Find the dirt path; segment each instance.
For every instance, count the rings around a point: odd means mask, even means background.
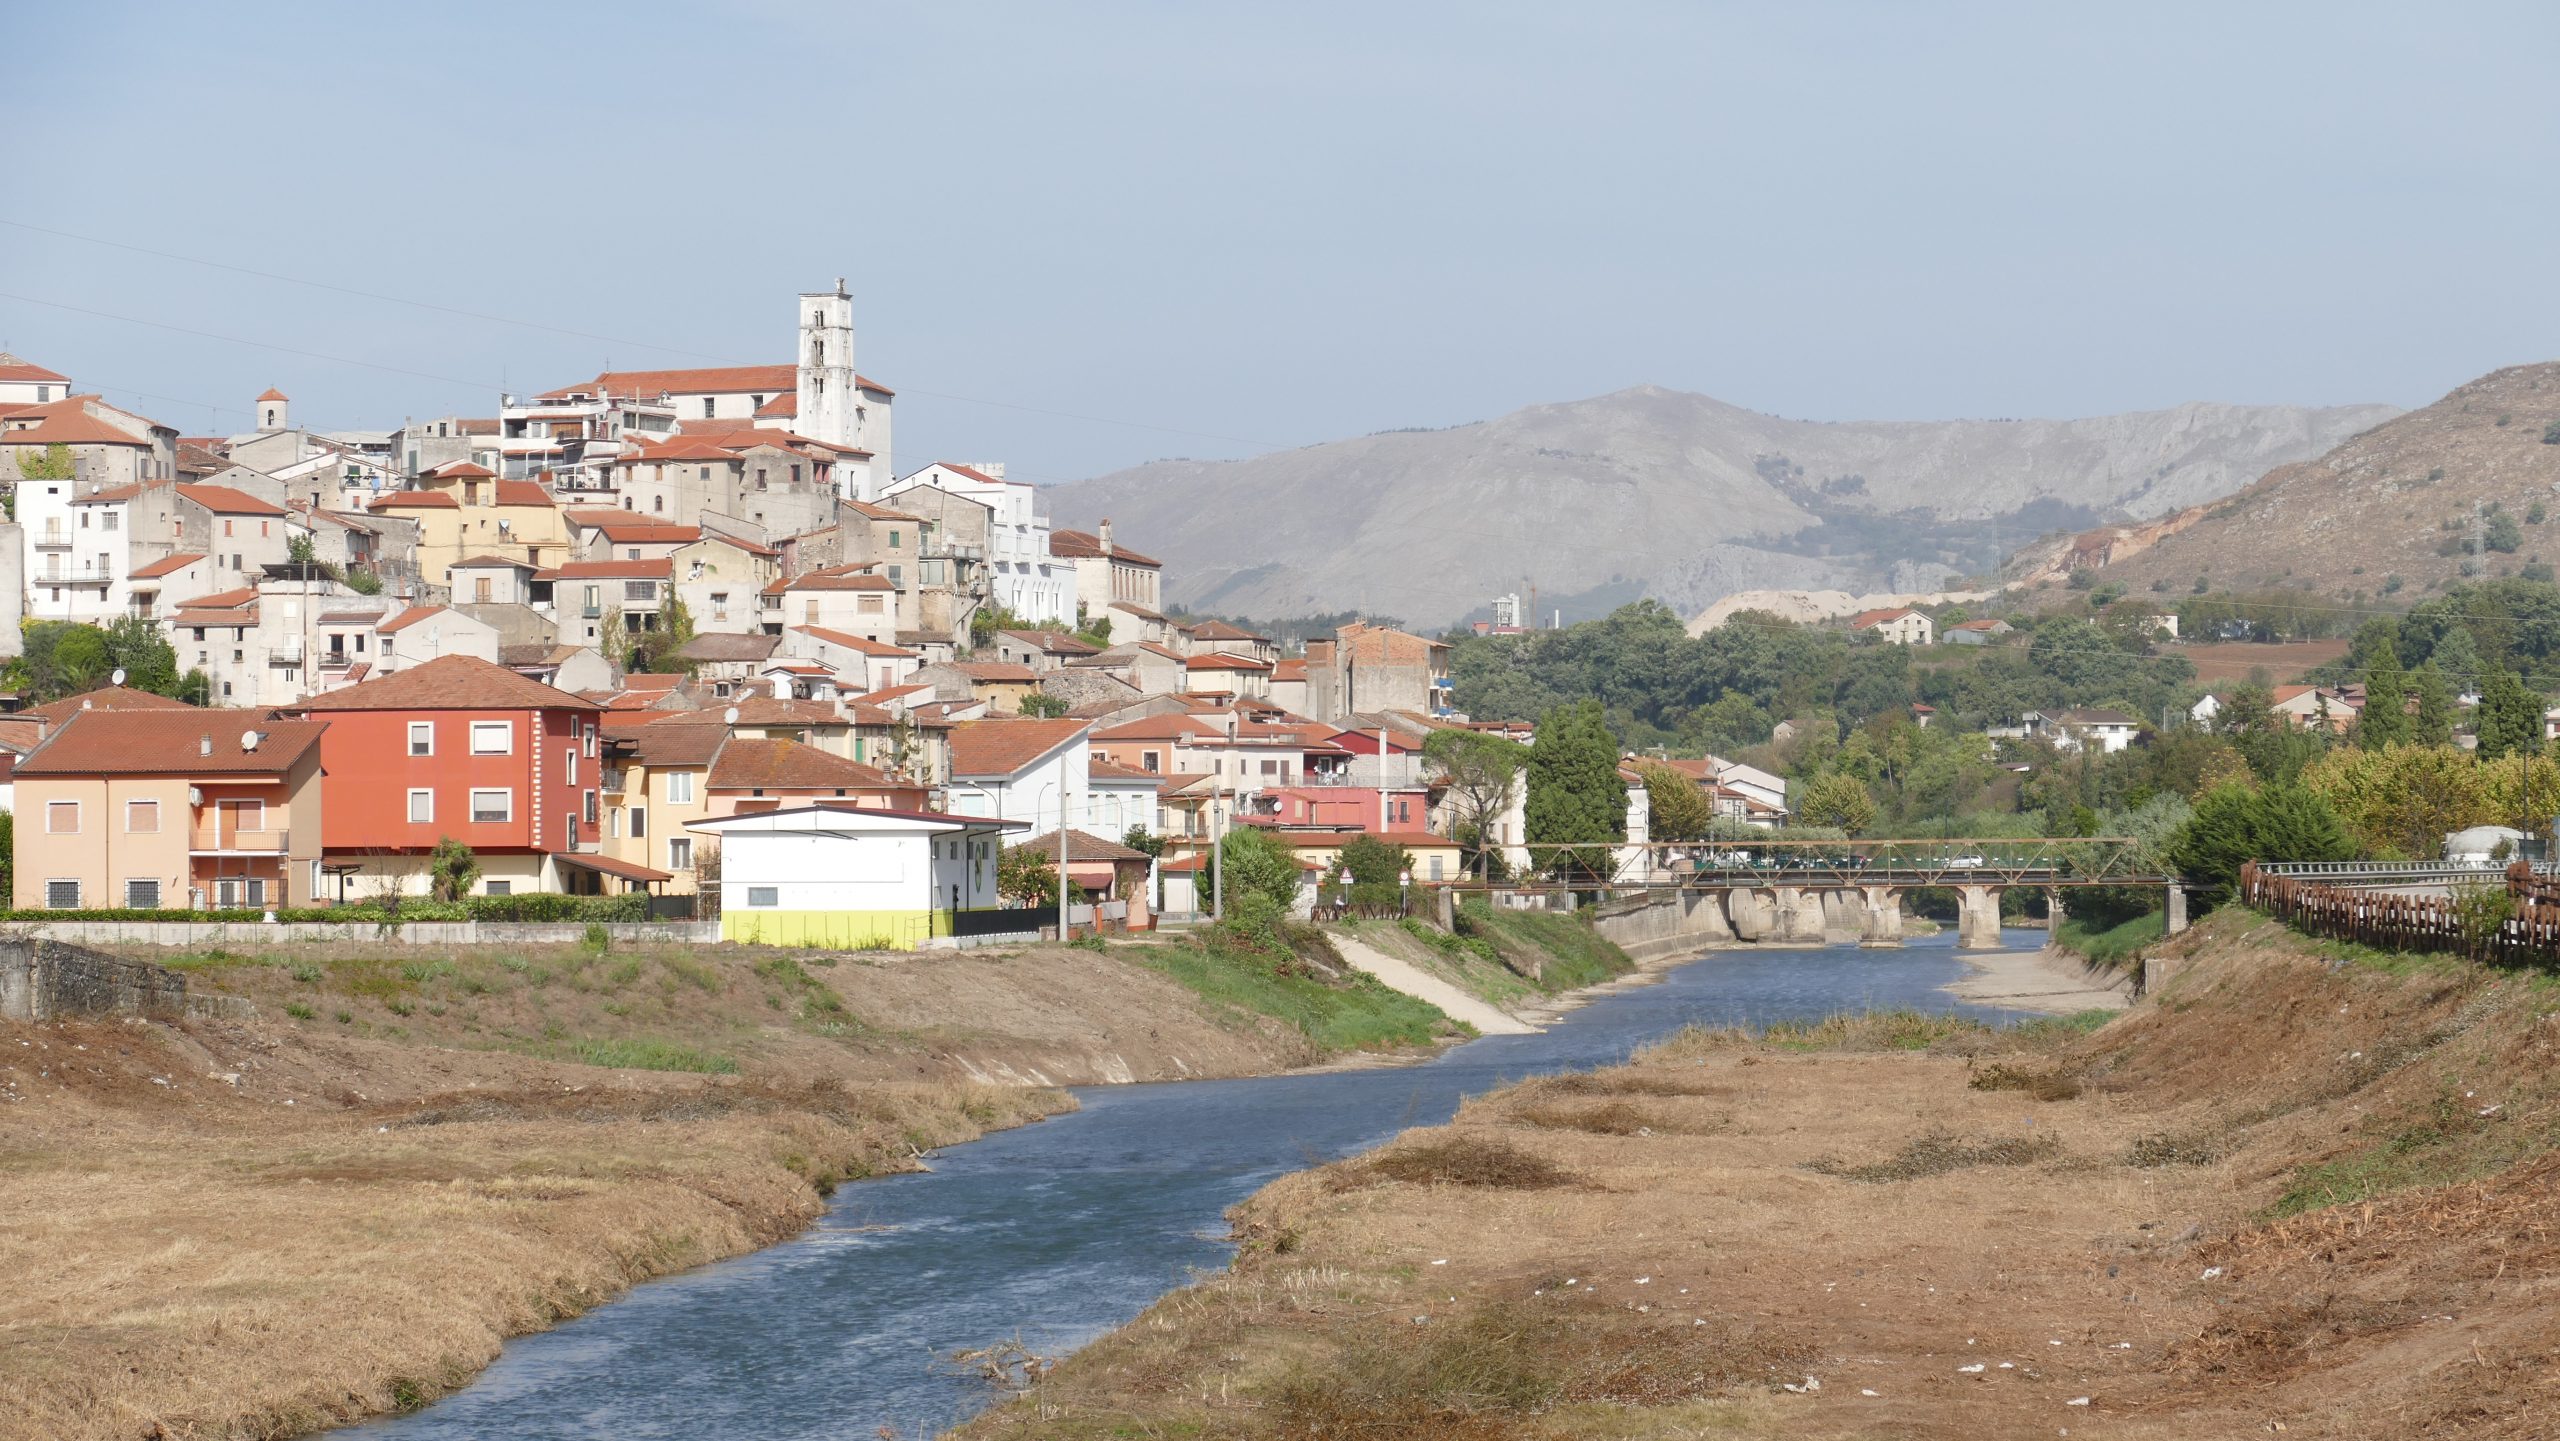
[[[1950,994],[1979,1003],[2047,1014],[2070,1014],[2087,1010],[2118,1010],[2128,1006],[2129,974],[2110,977],[2088,970],[2081,957],[2049,947],[2038,951],[1959,952],[1973,973],[1942,988]]]
[[[1536,1033],[1541,1029],[1407,962],[1389,956],[1348,935],[1335,934],[1334,943],[1347,962],[1391,988],[1435,1006],[1452,1019],[1465,1022],[1484,1035]]]

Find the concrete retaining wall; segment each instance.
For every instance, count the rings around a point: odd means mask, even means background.
[[[152,922],[74,921],[32,924],[25,928],[38,938],[75,943],[192,947],[233,943],[256,945],[283,942],[379,941],[406,944],[443,945],[568,943],[584,939],[589,922],[550,923],[459,921],[404,922],[392,926],[322,922]],[[707,944],[720,941],[718,920],[681,922],[605,923],[604,929],[614,940]]]
[[[246,1002],[226,997],[190,997],[185,976],[149,963],[119,958],[51,940],[0,939],[0,1018],[29,1021],[78,1016],[135,1016],[174,1021],[192,1016],[243,1014],[250,1009]]]
[[[1611,900],[1594,911],[1594,930],[1640,962],[1675,955],[1736,938],[1725,914],[1722,893],[1713,891],[1659,892]]]

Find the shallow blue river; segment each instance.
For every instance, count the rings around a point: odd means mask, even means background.
[[[1570,1013],[1540,1035],[1481,1038],[1416,1066],[1338,1073],[1078,1089],[1081,1111],[934,1154],[931,1172],[846,1185],[810,1233],[751,1255],[656,1282],[559,1329],[513,1342],[479,1381],[428,1409],[344,1434],[411,1441],[495,1438],[751,1438],[868,1441],[886,1424],[901,1438],[931,1433],[1001,1399],[980,1382],[951,1374],[936,1358],[1019,1335],[1037,1353],[1056,1356],[1125,1322],[1194,1272],[1226,1263],[1223,1210],[1278,1175],[1373,1145],[1403,1128],[1447,1120],[1462,1097],[1529,1074],[1610,1064],[1688,1023],[1761,1023],[1876,1007],[1976,1011],[1937,989],[1964,972],[1948,934],[1895,950],[1825,949],[1718,952]],[[2042,933],[2010,932],[2009,945],[2032,949]]]

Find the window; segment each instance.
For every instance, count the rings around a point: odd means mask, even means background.
[[[80,830],[80,803],[76,801],[50,801],[46,808],[46,830],[48,834],[78,834]]]
[[[1274,759],[1263,759],[1261,763],[1261,774],[1265,776],[1272,776],[1279,773],[1279,762]]]
[[[160,882],[156,879],[127,879],[124,904],[129,909],[157,909],[160,905]]]
[[[675,871],[687,871],[692,869],[692,842],[690,838],[670,838],[667,843],[668,869]]]
[[[1142,768],[1149,773],[1160,773],[1161,753],[1156,751],[1142,752]]]
[[[512,894],[512,882],[508,880],[490,880],[485,883],[484,894],[491,896],[507,896]]]
[[[579,765],[579,755],[577,747],[573,745],[565,751],[565,783],[573,786],[578,783]]]
[[[597,824],[599,817],[599,797],[597,792],[591,790],[584,793],[584,817],[586,824],[591,826]]]
[[[715,398],[707,396],[702,400],[702,418],[707,419],[714,418]]]
[[[408,739],[408,754],[412,757],[428,757],[434,754],[433,739],[434,727],[432,722],[410,722],[407,727]]]
[[[128,834],[156,834],[159,830],[159,802],[155,800],[128,800],[127,805],[126,827]]]
[[[223,523],[223,535],[227,538],[233,536],[234,532],[234,522],[229,519],[225,519]]]
[[[470,793],[471,819],[476,824],[505,823],[511,821],[513,793],[507,790],[475,790]]]
[[[631,824],[630,836],[637,839],[647,837],[647,811],[645,807],[634,807],[630,808]]]
[[[265,901],[265,891],[263,878],[218,878],[215,887],[215,903],[218,908],[227,909],[252,908],[262,906]]]
[[[414,824],[428,824],[434,821],[434,792],[430,789],[420,788],[408,790],[408,820]]]
[[[1443,880],[1443,867],[1444,861],[1442,856],[1435,854],[1427,858],[1427,878],[1434,882]]]
[[[103,513],[100,520],[100,528],[106,532],[117,532],[120,527],[120,513],[111,510]]]
[[[503,755],[512,752],[512,723],[503,721],[476,721],[471,723],[470,735],[472,755]]]
[[[81,882],[75,879],[67,880],[47,880],[46,885],[46,907],[53,909],[78,909],[81,905]]]
[[[694,798],[694,775],[688,771],[670,772],[666,777],[666,798],[670,803],[679,804],[691,803]]]
[[[887,577],[892,588],[903,588],[903,566],[893,564],[887,567]]]
[[[901,533],[892,527],[887,533],[888,549],[901,549]]]
[[[751,908],[778,908],[778,887],[768,886],[749,886],[747,890],[747,905]],[[76,898],[76,882],[74,882],[75,892]],[[72,904],[76,906],[76,899]]]

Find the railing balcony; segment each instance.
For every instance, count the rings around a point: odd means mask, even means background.
[[[581,607],[581,617],[588,619],[598,619],[602,613],[602,609],[599,604],[589,603]]]
[[[33,538],[33,545],[40,550],[68,550],[75,543],[72,533],[48,530]]]
[[[271,646],[268,657],[268,664],[276,666],[299,666],[303,661],[306,648],[296,639]]]
[[[289,831],[250,831],[214,826],[196,828],[190,835],[190,852],[196,854],[226,854],[283,855],[290,853]]]

